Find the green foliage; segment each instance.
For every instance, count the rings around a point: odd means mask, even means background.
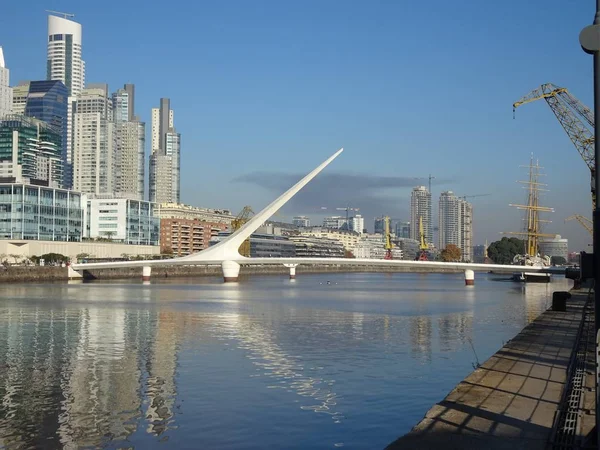
[[[512,264],[513,258],[518,254],[524,254],[525,241],[514,237],[509,238],[504,236],[501,240],[493,242],[490,244],[487,250],[489,258],[496,264]]]
[[[444,250],[442,250],[440,256],[442,261],[447,262],[456,262],[461,260],[462,253],[460,248],[453,244],[448,244]]]
[[[39,262],[39,259],[44,259],[44,262],[47,266],[47,264],[67,262],[70,261],[68,257],[64,255],[55,253],[50,253],[42,255],[41,255],[38,260]]]
[[[551,264],[554,265],[562,265],[567,264],[567,260],[563,257],[561,256],[552,256],[551,259]]]

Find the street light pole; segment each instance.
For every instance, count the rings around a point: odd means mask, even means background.
[[[585,52],[593,55],[594,113],[595,154],[594,159],[594,185],[596,196],[600,195],[600,130],[598,124],[600,113],[600,0],[596,0],[596,11],[593,24],[583,29],[580,34],[580,44]],[[600,388],[599,384],[600,352],[600,269],[600,201],[597,197],[593,214],[593,257],[594,279],[594,296],[596,343],[595,351],[596,363],[596,428],[597,442],[600,442]]]

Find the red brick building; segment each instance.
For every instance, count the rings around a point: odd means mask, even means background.
[[[211,236],[216,236],[219,232],[227,229],[227,225],[223,223],[216,223],[202,221],[195,219],[162,218],[160,224],[160,237],[161,253],[171,253],[175,256],[183,256],[198,252],[208,247]]]

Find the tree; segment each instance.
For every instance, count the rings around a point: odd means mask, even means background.
[[[16,254],[9,254],[8,256],[14,259],[14,263],[17,264],[19,259],[23,256],[22,255]]]
[[[44,259],[45,264],[61,263],[65,263],[69,261],[69,257],[61,254],[55,253],[48,253],[43,255],[42,256],[41,254],[40,259]]]
[[[567,264],[567,262],[565,258],[561,256],[552,256],[551,259],[551,264],[556,266],[557,265],[562,265]]]
[[[76,257],[78,261],[85,259],[90,257],[90,254],[88,253],[83,252],[78,254],[77,253]]]
[[[173,255],[173,251],[171,247],[164,247],[161,253],[165,255]]]
[[[520,239],[512,237],[510,238],[504,236],[501,240],[493,242],[490,244],[487,250],[488,256],[495,264],[512,264],[514,257],[518,254],[524,254],[525,242]]]
[[[344,252],[344,258],[355,258],[355,257],[352,251],[345,249]]]
[[[114,238],[115,232],[113,231],[107,231],[104,233],[106,237],[108,240],[112,240],[113,236]]]
[[[441,257],[442,261],[447,262],[455,262],[460,261],[462,253],[460,248],[453,244],[448,244],[445,249],[441,253]]]

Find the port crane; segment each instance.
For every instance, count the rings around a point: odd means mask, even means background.
[[[472,198],[477,197],[488,196],[492,194],[487,193],[489,194],[484,194],[466,195],[458,197],[466,201],[467,198]]]
[[[542,99],[544,99],[547,103],[574,145],[591,172],[591,187],[593,208],[595,208],[596,201],[594,163],[595,163],[594,150],[594,130],[595,118],[593,113],[587,106],[582,103],[565,88],[557,86],[551,83],[546,83],[529,93],[513,104],[513,118],[517,107],[529,103]]]
[[[428,256],[427,251],[430,249],[425,241],[425,236],[423,224],[422,220],[422,216],[419,216],[419,225],[420,249],[417,260],[422,261],[428,261]]]
[[[232,220],[231,224],[231,228],[232,232],[234,232],[243,226],[250,218],[254,213],[254,212],[250,206],[244,206],[240,213]],[[241,244],[238,251],[243,256],[250,257],[250,237]]]
[[[388,260],[392,260],[393,256],[392,252],[393,244],[391,240],[390,223],[390,217],[385,215],[384,220],[384,237],[385,241],[384,242],[385,254],[384,259]]]
[[[584,216],[577,214],[570,216],[565,219],[565,222],[573,220],[577,220],[590,234],[591,235],[593,235],[593,221]]]

